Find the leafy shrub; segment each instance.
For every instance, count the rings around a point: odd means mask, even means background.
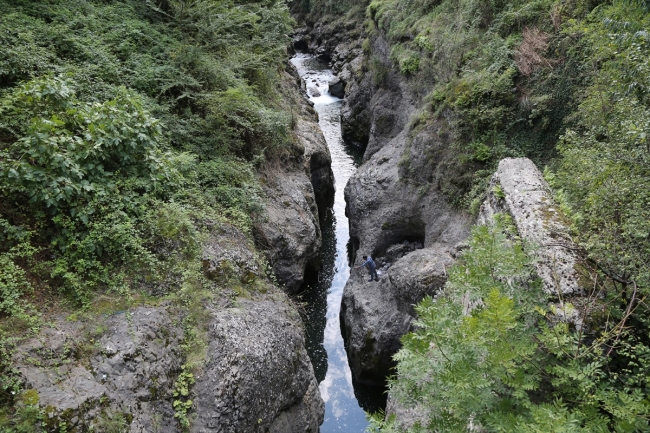
[[[403,406],[419,408],[425,419],[411,431],[467,432],[469,424],[488,432],[534,432],[551,431],[582,432],[626,432],[647,431],[650,406],[645,392],[649,385],[650,358],[648,346],[638,341],[618,343],[622,330],[618,325],[596,330],[597,335],[587,335],[583,329],[573,329],[557,319],[555,307],[546,305],[540,286],[532,271],[531,262],[505,224],[501,222],[492,228],[474,227],[469,249],[449,272],[449,279],[442,296],[437,299],[425,298],[416,308],[418,315],[417,330],[403,337],[403,347],[394,358],[398,361],[397,375],[390,383],[391,393]],[[385,432],[397,431],[394,417],[384,420],[382,416],[374,418],[374,426]],[[626,355],[622,357],[609,357],[612,345]],[[566,312],[573,307],[567,302],[563,305]],[[633,376],[622,378],[629,371]]]
[[[598,11],[589,26],[580,28],[598,61],[603,61],[600,73],[589,88],[577,114],[580,122],[563,136],[559,147],[563,157],[552,180],[561,193],[572,215],[576,231],[583,244],[604,272],[624,287],[636,285],[644,296],[650,289],[650,275],[647,264],[650,259],[650,243],[647,238],[650,231],[650,145],[648,140],[650,131],[650,100],[646,81],[650,73],[647,57],[650,53],[650,45],[642,29],[648,28],[650,21],[647,15],[641,11],[629,10],[623,17],[620,9],[614,7]]]
[[[69,81],[49,76],[27,82],[0,102],[0,114],[7,120],[6,128],[17,140],[2,150],[0,166],[0,190],[5,194],[21,194],[29,197],[32,203],[52,208],[55,213],[58,207],[70,208],[72,215],[80,214],[85,223],[88,218],[85,206],[93,196],[109,194],[120,177],[146,177],[150,181],[149,188],[155,188],[158,182],[171,183],[178,176],[158,148],[161,132],[158,122],[143,109],[138,98],[123,90],[116,99],[102,103],[80,103],[75,97]]]
[[[26,278],[24,270],[15,264],[14,259],[19,253],[13,249],[6,253],[0,253],[0,267],[3,271],[0,274],[0,314],[24,318],[28,317],[27,305],[22,299],[25,294],[33,291],[32,286]]]

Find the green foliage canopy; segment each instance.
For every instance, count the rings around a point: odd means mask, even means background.
[[[410,432],[465,432],[477,429],[488,432],[640,432],[649,430],[650,403],[648,399],[650,360],[648,346],[641,343],[617,345],[618,350],[630,356],[624,368],[610,357],[607,349],[620,331],[616,328],[599,330],[595,339],[559,320],[556,307],[547,305],[531,267],[531,261],[501,221],[494,228],[478,227],[473,228],[470,248],[450,271],[443,296],[435,300],[426,297],[417,307],[417,330],[403,337],[403,347],[394,358],[398,361],[397,375],[390,383],[391,395],[403,406],[416,408],[423,416]],[[380,416],[373,418],[373,427],[385,432],[401,431],[393,416],[385,420]],[[616,371],[637,372],[627,376]],[[563,309],[575,308],[566,302]]]
[[[158,185],[168,188],[178,181],[179,173],[174,169],[171,155],[161,153],[158,142],[163,137],[157,120],[144,110],[138,98],[122,88],[116,98],[104,103],[82,103],[76,99],[71,83],[59,78],[46,76],[26,83],[0,101],[0,115],[5,123],[3,130],[14,136],[13,143],[0,153],[0,185],[4,195],[19,194],[29,197],[31,202],[51,208],[54,214],[61,208],[69,208],[72,215],[84,212],[83,221],[87,222],[92,209],[85,208],[92,196],[110,194],[118,181],[133,177],[143,177],[149,181],[141,183],[152,190]]]

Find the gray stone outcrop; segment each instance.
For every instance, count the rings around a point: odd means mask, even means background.
[[[304,347],[304,339],[300,318],[284,295],[277,295],[277,299],[268,299],[260,301],[241,300],[238,306],[215,312],[209,327],[209,344],[207,362],[194,387],[196,418],[193,423],[192,432],[282,432],[286,433],[309,432],[317,433],[324,416],[324,405],[319,393],[310,360]]]
[[[350,234],[357,242],[359,252],[382,256],[387,246],[406,240],[420,240],[426,247],[438,243],[454,245],[468,236],[471,220],[465,215],[450,206],[440,187],[440,180],[447,176],[443,162],[447,156],[450,143],[444,121],[437,121],[414,134],[407,125],[416,111],[414,99],[404,78],[390,69],[390,48],[384,38],[378,37],[373,42],[372,49],[375,61],[386,67],[384,82],[380,85],[367,76],[350,82],[342,111],[342,120],[368,127],[368,140],[363,159],[363,164],[351,178],[345,188],[346,208],[350,224]]]
[[[368,77],[349,82],[342,114],[344,122],[360,131],[365,124],[368,128],[367,145],[361,166],[345,186],[346,211],[350,224],[350,233],[359,254],[396,258],[378,287],[352,277],[344,289],[342,315],[351,367],[358,381],[369,383],[382,383],[393,365],[392,356],[399,348],[401,336],[410,330],[414,314],[412,306],[444,285],[444,269],[453,259],[444,251],[453,251],[453,246],[467,238],[471,224],[469,217],[453,209],[447,202],[440,188],[440,178],[445,176],[441,163],[448,152],[449,140],[440,121],[412,135],[407,125],[415,109],[404,79],[389,69],[389,46],[380,36],[372,43],[376,61],[386,67],[385,81],[380,87]],[[400,258],[405,239],[421,244],[425,247]],[[415,284],[427,289],[411,290]],[[428,278],[435,283],[421,283]]]
[[[340,98],[344,98],[345,94],[345,83],[338,77],[336,77],[328,83],[328,90],[330,94],[336,97]]]
[[[102,430],[101,418],[122,415],[129,420],[128,432],[179,432],[172,403],[173,384],[183,362],[180,347],[184,332],[175,322],[167,307],[138,307],[92,323],[68,322],[62,318],[56,321],[56,327],[44,329],[38,336],[26,341],[17,348],[14,360],[27,388],[38,391],[40,407],[49,407],[50,419],[60,417],[70,428],[75,427],[83,430],[93,426],[98,431]],[[92,338],[96,334],[102,334],[96,341]]]
[[[454,262],[450,251],[444,245],[435,245],[428,248],[416,250],[401,257],[381,276],[379,282],[368,282],[365,269],[353,271],[345,287],[341,309],[344,336],[351,370],[359,382],[374,385],[383,384],[395,365],[392,357],[401,346],[400,338],[411,329],[415,314],[414,305],[427,295],[434,296],[445,284],[447,277],[446,268]]]
[[[560,211],[552,196],[550,188],[539,170],[532,161],[526,158],[507,158],[500,161],[499,166],[491,180],[487,198],[481,206],[478,223],[490,224],[496,213],[505,213],[511,216],[519,234],[537,256],[535,263],[536,270],[543,282],[543,287],[546,293],[553,296],[581,293],[579,282],[580,276],[577,268],[580,258],[568,233],[569,223]]]
[[[58,321],[56,328],[44,329],[39,336],[26,341],[16,349],[15,362],[27,388],[38,391],[40,407],[48,407],[51,420],[65,421],[70,428],[103,430],[102,418],[121,416],[127,432],[181,432],[173,407],[175,383],[184,361],[180,346],[184,334],[172,307],[139,307],[90,323]],[[194,402],[189,414],[192,432],[317,432],[324,415],[324,406],[305,346],[300,317],[283,293],[278,292],[254,300],[240,300],[236,306],[210,307],[211,312],[205,368],[197,376],[189,396]],[[91,336],[96,333],[103,333],[94,344]],[[85,358],[84,349],[95,353]]]
[[[552,300],[560,298],[559,303],[552,303],[556,312],[552,320],[566,322],[579,329],[583,326],[581,314],[574,307],[569,307],[561,300],[564,295],[579,296],[582,292],[579,284],[580,278],[577,267],[581,260],[576,248],[568,234],[568,222],[562,215],[552,197],[550,188],[533,162],[526,158],[506,158],[500,162],[497,170],[491,180],[487,193],[487,197],[480,209],[478,224],[493,224],[496,214],[505,214],[510,216],[521,238],[527,243],[528,248],[538,256],[535,264],[537,273],[543,282],[543,288]],[[386,416],[395,415],[396,425],[400,431],[406,431],[418,423],[426,424],[429,411],[426,407],[419,405],[402,404],[389,394],[386,410]]]

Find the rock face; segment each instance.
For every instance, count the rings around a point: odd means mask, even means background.
[[[66,421],[67,425],[84,431],[92,426],[97,431],[104,431],[106,420],[120,416],[124,422],[120,431],[139,432],[181,432],[173,405],[175,384],[184,362],[180,346],[184,334],[171,307],[140,307],[108,317],[105,321],[89,323],[59,321],[56,328],[45,329],[37,338],[30,339],[17,348],[15,359],[27,388],[37,390],[41,407],[47,407],[53,421]],[[277,292],[254,300],[241,300],[237,306],[212,306],[207,357],[204,370],[196,376],[196,382],[189,397],[195,401],[189,414],[192,432],[271,432],[275,433],[310,432],[317,433],[324,416],[324,406],[305,346],[300,317],[283,293]],[[88,347],[89,335],[103,333],[94,347]],[[92,350],[94,354],[84,358],[84,350]]]
[[[181,368],[182,360],[180,345],[183,335],[182,330],[173,321],[166,307],[147,308],[141,307],[111,316],[104,321],[91,324],[58,320],[56,328],[44,329],[39,336],[27,341],[16,349],[15,360],[25,381],[26,388],[37,390],[41,407],[48,407],[53,418],[59,417],[65,420],[69,427],[87,428],[92,424],[97,431],[102,431],[104,419],[119,415],[133,420],[128,425],[129,432],[179,432],[172,405],[174,380]],[[104,333],[96,342],[96,347],[88,347],[90,335]],[[97,353],[87,358],[83,352],[90,349]]]
[[[203,246],[201,261],[204,273],[210,280],[219,280],[230,286],[235,282],[242,284],[249,284],[254,282],[262,273],[254,254],[248,246],[248,240],[239,230],[231,226],[225,225],[213,231]]]
[[[333,203],[334,191],[334,180],[331,168],[331,157],[325,139],[317,123],[317,115],[306,99],[296,91],[293,81],[297,79],[297,72],[292,71],[293,66],[289,64],[288,69],[296,74],[293,78],[287,73],[284,80],[285,92],[295,103],[294,121],[295,147],[293,151],[293,157],[276,164],[271,164],[263,169],[262,183],[266,199],[265,207],[266,213],[265,220],[257,225],[255,235],[258,247],[266,251],[270,263],[280,283],[284,284],[288,293],[295,293],[301,286],[306,272],[316,272],[320,267],[320,256],[321,238],[320,223]]]
[[[468,237],[471,221],[469,217],[454,210],[447,202],[439,188],[439,178],[444,175],[439,166],[448,151],[449,139],[441,122],[413,133],[407,125],[415,110],[410,92],[403,79],[389,70],[389,46],[382,38],[376,38],[372,50],[379,67],[385,67],[382,85],[378,86],[368,77],[349,83],[342,116],[351,134],[359,137],[365,126],[368,133],[364,162],[345,187],[346,212],[350,222],[350,233],[356,250],[364,254],[398,258],[377,287],[352,277],[345,288],[341,315],[348,343],[348,354],[355,377],[362,383],[382,383],[394,364],[391,358],[400,346],[399,338],[410,329],[414,314],[412,305],[420,301],[426,294],[433,295],[445,282],[445,267],[453,260],[447,252]],[[400,258],[401,251],[396,245],[406,240],[421,243],[425,247]]]
[[[324,417],[324,404],[320,396],[310,360],[304,347],[304,339],[299,316],[288,304],[286,297],[279,295],[277,300],[268,299],[260,302],[242,301],[238,306],[216,312],[209,328],[209,343],[207,363],[194,388],[196,415],[192,432],[274,432],[278,433],[309,432],[317,433]]]
[[[580,277],[576,267],[580,260],[568,233],[568,223],[553,200],[550,189],[543,176],[531,160],[524,158],[507,158],[500,161],[498,169],[491,180],[487,198],[480,208],[479,223],[489,225],[496,213],[506,213],[511,216],[521,238],[534,248],[538,259],[535,264],[537,273],[543,281],[545,292],[552,296],[581,293],[579,282]]]
[[[390,373],[390,369],[396,365],[391,358],[401,346],[400,339],[404,334],[410,331],[415,315],[414,305],[427,295],[434,296],[444,285],[447,279],[446,268],[454,262],[448,247],[438,244],[431,247],[410,252],[400,258],[382,274],[379,282],[368,282],[365,271],[358,270],[353,272],[345,287],[341,309],[344,335],[351,370],[359,382],[372,385],[381,385]]]
[[[358,381],[370,384],[383,383],[393,364],[391,357],[400,346],[399,340],[410,328],[414,315],[413,306],[427,294],[433,295],[444,283],[446,276],[444,268],[452,259],[447,252],[468,236],[472,221],[469,217],[456,211],[447,203],[440,186],[440,179],[446,176],[443,162],[448,154],[451,141],[447,132],[451,114],[444,113],[450,118],[416,130],[409,126],[416,112],[419,98],[401,75],[394,70],[388,42],[380,35],[364,41],[357,27],[349,26],[344,17],[328,22],[326,16],[315,23],[309,24],[295,35],[294,46],[306,47],[315,54],[327,50],[334,71],[345,85],[345,94],[341,114],[343,136],[347,142],[364,149],[363,164],[345,186],[346,212],[349,219],[353,250],[376,257],[386,256],[386,264],[380,263],[385,273],[380,283],[367,283],[365,274],[353,274],[345,287],[341,315],[351,368]],[[403,246],[404,241],[420,243],[420,249],[407,251]],[[364,49],[371,52],[373,56],[364,56]]]

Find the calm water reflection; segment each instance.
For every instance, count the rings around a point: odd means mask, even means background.
[[[339,316],[342,293],[350,273],[347,255],[347,243],[349,239],[348,221],[345,215],[344,187],[361,160],[361,154],[353,148],[345,145],[341,137],[340,118],[342,100],[327,94],[327,84],[334,76],[327,66],[311,56],[299,53],[291,60],[309,87],[317,89],[321,96],[310,97],[319,116],[319,123],[327,141],[332,157],[332,167],[337,187],[332,215],[323,227],[323,267],[318,281],[310,282],[301,299],[306,303],[305,310],[307,334],[307,348],[312,361],[326,408],[325,420],[321,428],[322,433],[339,432],[362,433],[367,425],[364,411],[375,411],[385,406],[385,396],[382,389],[366,387],[355,382],[349,368],[341,332]]]

